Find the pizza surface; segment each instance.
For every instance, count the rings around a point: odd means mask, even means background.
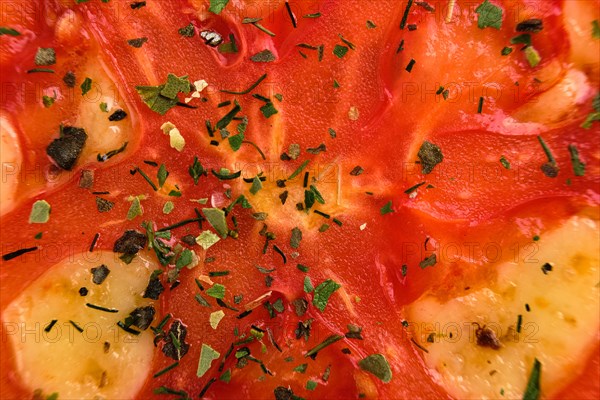
[[[336,399],[367,398],[400,399],[597,399],[600,395],[600,4],[594,0],[376,1],[117,0],[0,1],[1,158],[0,393],[1,399]]]

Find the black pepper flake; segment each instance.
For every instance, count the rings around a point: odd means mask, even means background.
[[[54,65],[56,62],[56,54],[54,48],[43,48],[39,47],[37,51],[34,61],[36,65],[41,66],[45,66]]]
[[[321,143],[321,144],[314,148],[307,148],[306,151],[311,154],[316,155],[322,152],[325,152],[326,150],[326,145],[323,143]]]
[[[421,7],[430,12],[435,12],[435,8],[428,3],[424,1],[418,1],[414,3],[416,4],[416,5]]]
[[[541,268],[542,272],[546,275],[550,272],[551,272],[553,268],[551,264],[549,263],[545,263]]]
[[[193,246],[197,244],[196,241],[195,236],[190,234],[191,235],[186,235],[182,237],[181,241],[189,246]]]
[[[443,155],[441,149],[436,145],[425,140],[419,149],[418,156],[421,161],[422,169],[422,174],[428,174],[432,172],[435,166],[443,161]]]
[[[292,305],[293,305],[297,316],[300,317],[304,316],[307,311],[308,307],[308,301],[302,298],[299,298],[292,301]]]
[[[158,300],[159,296],[165,289],[163,285],[158,277],[163,271],[157,270],[153,272],[150,278],[147,286],[142,297],[145,298],[149,298],[153,300]]]
[[[484,347],[489,347],[495,350],[500,349],[501,345],[495,334],[493,330],[484,326],[480,328],[478,324],[478,328],[475,333],[477,341],[477,345]]]
[[[68,126],[66,126],[61,128],[61,134],[59,138],[53,140],[48,146],[46,150],[47,155],[61,168],[65,170],[71,170],[78,158],[87,140],[87,135],[84,129]]]
[[[288,197],[289,192],[287,190],[283,192],[279,195],[279,197],[280,199],[283,206],[285,204]]]
[[[354,167],[350,173],[351,176],[357,176],[361,175],[364,171],[364,170],[360,165],[359,167],[358,165]]]
[[[275,55],[270,51],[270,50],[266,49],[262,51],[257,53],[250,57],[251,61],[256,62],[266,63],[275,61],[276,59]]]
[[[415,24],[409,24],[407,27],[409,31],[413,31],[417,30],[417,25]]]
[[[345,334],[346,338],[352,339],[363,340],[363,338],[361,334],[362,330],[362,328],[361,327],[350,324],[349,323],[347,327],[349,331]]]
[[[146,235],[142,233],[135,230],[127,230],[115,243],[113,247],[113,252],[119,253],[132,254],[130,255],[136,254],[139,250],[144,249],[147,240]]]
[[[516,31],[519,32],[526,32],[537,33],[543,30],[543,21],[540,19],[528,19],[517,24]]]
[[[166,356],[178,361],[188,352],[190,346],[185,340],[187,333],[187,329],[180,320],[175,320],[171,325],[168,333],[165,337],[165,343],[163,346],[162,351]]]
[[[79,182],[79,187],[81,188],[88,189],[92,187],[94,182],[94,175],[95,175],[93,170],[82,170]]]
[[[106,199],[104,199],[100,197],[96,197],[96,202],[97,208],[100,213],[108,212],[109,211],[114,207],[114,203]]]
[[[294,395],[293,391],[289,388],[283,387],[284,386],[280,386],[274,389],[274,395],[276,400],[292,400],[297,398],[298,397]]]
[[[128,40],[127,39],[127,43],[131,46],[135,48],[141,48],[148,40],[148,38],[146,37],[139,37],[141,38],[136,38]]]
[[[127,114],[124,110],[120,109],[118,109],[108,117],[109,121],[120,121],[124,119],[127,115]]]
[[[146,1],[140,1],[138,2],[134,2],[130,4],[130,8],[133,9],[138,9],[142,7],[146,6]]]
[[[87,296],[88,292],[88,289],[85,287],[81,287],[78,292],[80,296],[84,297]]]
[[[309,341],[308,340],[310,336],[311,327],[313,320],[309,319],[304,322],[300,321],[295,331],[296,339],[300,339],[304,337],[305,341]]]
[[[341,351],[343,354],[350,355],[351,353],[350,349],[348,348],[345,348],[341,349]]]
[[[265,286],[267,287],[271,287],[274,280],[274,278],[272,276],[268,275],[265,278]]]
[[[107,277],[110,273],[110,271],[106,265],[103,264],[98,267],[92,268],[91,271],[93,277],[92,278],[93,283],[97,284],[98,285],[102,284]]]
[[[66,86],[71,88],[75,87],[76,83],[76,78],[75,74],[71,71],[69,71],[64,75],[63,79],[63,83],[64,82]]]
[[[146,330],[150,326],[153,321],[155,314],[155,309],[152,305],[148,305],[150,306],[139,307],[133,310],[130,314],[128,318],[131,318],[128,322],[129,326],[135,326],[142,330]]]
[[[412,70],[416,62],[414,59],[411,59],[406,68],[406,71],[410,73]]]
[[[555,162],[548,162],[543,164],[542,163],[541,170],[545,176],[552,178],[554,178],[558,176],[559,169]]]

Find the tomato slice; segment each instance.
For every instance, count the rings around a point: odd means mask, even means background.
[[[467,286],[483,286],[496,276],[484,247],[469,244],[496,243],[503,250],[495,262],[521,257],[533,236],[556,227],[573,215],[587,214],[598,220],[598,124],[587,130],[580,126],[589,113],[600,78],[590,73],[578,89],[582,94],[557,121],[533,113],[534,103],[569,78],[570,47],[560,1],[522,1],[502,5],[505,15],[501,30],[477,28],[477,14],[471,4],[456,3],[451,23],[446,23],[447,2],[434,2],[435,12],[415,3],[407,15],[411,29],[399,29],[407,4],[394,2],[289,2],[298,28],[293,27],[285,2],[230,2],[219,15],[209,11],[209,1],[171,1],[133,8],[131,2],[38,2],[40,15],[48,24],[22,17],[30,2],[20,2],[6,23],[25,34],[1,40],[2,109],[18,133],[24,152],[14,210],[2,216],[3,254],[37,245],[37,250],[1,264],[0,301],[2,310],[50,267],[75,252],[108,251],[127,228],[142,231],[142,220],[159,230],[185,220],[195,220],[172,229],[171,245],[212,227],[196,220],[205,207],[223,208],[243,194],[253,207],[251,211],[236,204],[227,223],[237,232],[206,251],[193,246],[202,262],[194,270],[182,270],[177,287],[167,288],[160,298],[160,317],[172,315],[165,329],[178,319],[185,325],[190,349],[173,370],[147,380],[138,398],[153,398],[159,386],[209,398],[272,398],[277,391],[306,398],[451,398],[424,364],[405,326],[405,308],[429,290],[453,298]],[[161,85],[169,74],[210,85],[195,98],[160,115],[145,105],[134,87]],[[46,157],[46,145],[59,134],[59,126],[86,123],[92,141],[71,172],[59,171]],[[597,345],[582,371],[555,398],[596,398],[599,394]],[[115,99],[128,115],[109,144],[101,137],[107,133],[80,116],[91,114],[105,98]],[[530,35],[541,62],[534,69],[517,47],[509,45],[518,21],[543,16],[544,30]],[[240,149],[235,152],[219,131],[207,133],[206,120],[213,126],[238,105],[248,123]],[[13,372],[15,361],[8,340],[2,340],[1,398],[17,398],[32,395]],[[37,47],[54,47],[57,55],[56,73],[28,73]],[[359,366],[361,360],[372,354],[384,354],[394,378],[385,383]],[[304,290],[307,277],[315,287],[329,279],[341,285],[321,311],[314,304],[315,293]],[[34,201],[43,199],[53,206],[49,223],[16,229],[27,221]],[[444,160],[425,175],[418,153],[425,140],[442,150]],[[225,52],[204,44],[198,33],[207,30],[217,31],[227,44],[234,36],[238,52]],[[185,138],[185,149],[178,153],[160,127],[170,120]],[[197,376],[203,343],[220,354],[207,373]],[[540,167],[547,159],[538,136],[547,145],[560,169],[557,178],[546,177]],[[297,211],[312,183],[324,199],[309,212]],[[575,145],[586,164],[586,175],[574,176],[569,145]],[[225,287],[224,307],[206,295],[208,279]],[[152,370],[159,372],[174,362],[161,352],[165,340],[158,342]],[[208,173],[195,184],[188,171],[197,157]],[[170,172],[164,186],[154,191],[147,180],[156,182],[160,163]],[[143,195],[141,216],[126,218],[133,196]],[[28,98],[29,87],[58,98],[50,108],[42,107],[40,92]],[[80,188],[81,170],[94,170],[93,189]],[[126,150],[103,163],[95,157],[116,149],[127,140]],[[98,195],[115,203],[109,213],[96,212]],[[241,171],[239,179],[219,180],[211,171]],[[78,85],[68,89],[60,80],[68,70],[75,73]],[[332,337],[339,338],[312,358],[306,352]],[[96,85],[90,93],[81,96],[79,83],[89,76]],[[254,63],[250,58],[268,49],[276,60]],[[210,326],[210,314],[221,309],[225,315],[215,330]],[[298,159],[286,159],[290,144],[298,144],[302,150]],[[258,193],[250,193],[251,186],[261,172],[266,179]],[[419,266],[433,252],[439,256],[432,269]],[[351,325],[361,327],[362,339],[346,337]],[[293,228],[303,231],[299,247],[291,242]],[[195,37],[182,36],[177,29],[194,26]],[[196,294],[211,300],[211,309],[197,303]],[[128,40],[147,37],[141,48],[128,44]],[[299,317],[295,308],[303,300],[309,309]],[[262,106],[275,106],[277,113],[267,117]],[[470,260],[466,267],[452,261],[463,256]],[[505,45],[514,49],[510,56],[499,56]],[[288,178],[305,162],[309,162],[295,179]],[[176,205],[171,213],[162,212],[168,201]],[[347,52],[340,58],[333,51],[343,45]],[[226,128],[234,136],[239,119]],[[252,213],[269,213],[265,221]],[[208,198],[205,204],[189,200]]]

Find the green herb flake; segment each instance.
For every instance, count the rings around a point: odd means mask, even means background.
[[[86,77],[82,84],[80,86],[82,92],[82,96],[86,95],[91,89],[92,87],[92,79],[88,77]]]
[[[308,380],[306,384],[306,389],[310,391],[314,391],[318,385],[317,382],[310,380]]]
[[[523,400],[535,400],[539,399],[541,390],[540,389],[541,368],[542,366],[540,361],[535,357],[534,362],[524,394],[523,396]]]
[[[308,365],[309,364],[306,363],[299,365],[293,369],[294,372],[305,373],[307,369]]]
[[[502,165],[505,169],[509,170],[511,169],[511,165],[509,161],[502,155],[499,160]]]
[[[106,102],[101,102],[99,106],[99,107],[102,112],[104,112],[108,113],[108,106]]]
[[[383,215],[384,215],[395,212],[393,208],[393,205],[391,200],[383,206],[380,210],[380,214]]]
[[[43,95],[42,100],[44,107],[47,108],[51,107],[54,103],[56,98],[45,95]]]
[[[13,36],[19,36],[20,34],[19,32],[12,28],[6,27],[0,27],[0,36],[6,35]]]
[[[258,176],[253,179],[252,185],[249,191],[252,195],[256,195],[262,188],[262,183],[259,177]]]
[[[512,53],[513,49],[510,47],[504,47],[501,51],[501,55],[504,56],[506,56]]]
[[[290,245],[291,248],[297,249],[299,246],[302,239],[302,232],[298,227],[294,227],[291,232]]]
[[[367,20],[366,23],[367,28],[369,29],[373,29],[377,27],[377,26],[373,21],[369,20]]]
[[[227,4],[228,4],[229,0],[210,0],[210,4],[209,11],[210,11],[216,14],[220,14]]]
[[[419,265],[421,269],[425,269],[427,267],[434,267],[437,262],[437,258],[435,254],[433,254],[423,259],[419,264]]]
[[[216,330],[221,320],[225,317],[225,313],[221,310],[217,310],[219,311],[212,312],[209,317],[209,322],[212,328]]]
[[[600,121],[600,93],[598,93],[594,98],[592,104],[595,111],[596,112],[593,111],[588,115],[586,119],[581,125],[582,128],[586,129],[590,129],[592,126],[593,122],[598,121]]]
[[[314,13],[303,15],[303,18],[312,18],[312,19],[321,17],[321,13],[319,12],[315,12],[317,13]]]
[[[226,220],[224,211],[218,208],[203,208],[202,212],[209,223],[217,232],[223,239],[227,238],[229,231]]]
[[[309,267],[302,264],[297,264],[297,269],[298,269],[303,272],[306,273],[308,273],[310,269]]]
[[[475,11],[478,15],[478,28],[483,29],[489,27],[495,28],[499,30],[502,24],[502,9],[489,2],[489,0],[486,0],[476,8]]]
[[[29,218],[29,223],[46,223],[49,221],[51,208],[50,204],[44,200],[37,200],[32,206],[31,212]]]
[[[191,22],[190,24],[186,26],[179,29],[178,28],[178,32],[181,36],[186,37],[193,37],[195,34],[195,29],[193,24]]]
[[[570,153],[571,159],[571,161],[573,168],[575,176],[584,176],[585,174],[585,163],[581,162],[579,157],[579,153],[576,147],[572,144],[571,143],[568,147]]]
[[[538,51],[532,46],[527,46],[524,51],[526,59],[530,65],[532,67],[536,67],[541,61],[541,57]]]
[[[301,173],[310,161],[311,160],[305,160],[288,178],[287,180],[291,180],[293,179]]]
[[[202,165],[199,161],[197,156],[195,156],[194,159],[193,164],[189,167],[188,171],[190,175],[193,179],[194,180],[194,184],[197,185],[200,177],[203,175],[206,175],[206,171],[204,169]]]
[[[305,355],[305,357],[310,357],[314,359],[317,356],[318,352],[344,338],[344,336],[340,335],[332,335],[328,337],[324,340],[324,341],[317,345],[313,348],[308,351]]]
[[[135,88],[142,99],[150,109],[162,115],[177,105],[178,101],[177,96],[178,90],[188,94],[190,90],[189,80],[187,80],[187,76],[177,77],[172,74],[168,74],[167,83],[157,86],[136,86]]]
[[[207,250],[219,241],[221,238],[210,231],[203,231],[196,239],[196,243],[198,243],[205,250]]]
[[[226,287],[220,284],[215,284],[210,288],[205,291],[207,295],[217,299],[223,299],[225,296]]]
[[[174,207],[174,206],[173,202],[169,201],[166,201],[163,207],[163,213],[165,214],[169,214],[173,211]]]
[[[372,354],[361,360],[358,364],[361,369],[372,374],[378,378],[385,383],[389,383],[392,378],[392,372],[388,362],[385,357],[381,354]]]
[[[260,107],[260,110],[266,119],[278,113],[278,111],[274,106],[274,105],[271,101]]]
[[[593,22],[592,20],[592,38],[595,39],[600,40],[600,25],[598,20],[594,20]]]
[[[349,47],[342,45],[340,45],[336,44],[333,50],[333,54],[339,58],[341,59],[342,58],[345,56],[349,49]]]
[[[311,277],[305,276],[304,281],[304,285],[303,283],[305,293],[311,293],[314,289],[314,287],[310,278]]]
[[[201,349],[201,350],[197,372],[197,377],[203,377],[210,368],[213,361],[218,359],[220,357],[220,353],[213,349],[209,346],[203,343]]]
[[[231,371],[232,370],[228,369],[220,376],[219,380],[223,381],[221,382],[229,383],[231,380]]]
[[[162,187],[164,184],[166,180],[169,175],[169,173],[166,168],[164,164],[161,164],[157,173],[157,175],[159,187]]]
[[[479,99],[477,113],[480,114],[482,113],[484,102],[484,97],[480,97]]]
[[[230,146],[234,152],[238,151],[241,147],[242,144],[244,140],[244,135],[243,133],[239,133],[233,136],[230,136],[227,138]]]
[[[327,305],[330,297],[333,293],[341,287],[341,285],[330,279],[327,279],[314,289],[314,294],[313,303],[322,313]]]
[[[279,299],[275,301],[272,306],[277,312],[282,313],[285,311],[285,307],[283,304],[283,303],[282,299]]]
[[[176,75],[169,73],[167,77],[167,81],[164,86],[160,91],[160,95],[165,97],[169,99],[176,99],[179,92],[188,93],[190,92],[190,85],[189,81],[186,76],[178,77]]]
[[[511,37],[510,43],[513,44],[522,44],[526,46],[530,46],[532,42],[531,41],[531,35],[527,33],[524,33],[519,35],[512,38]]]
[[[132,220],[138,216],[139,216],[143,215],[143,210],[141,205],[140,198],[139,196],[134,196],[133,199],[127,214],[127,218],[128,220]]]

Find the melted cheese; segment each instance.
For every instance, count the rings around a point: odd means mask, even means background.
[[[19,144],[18,138],[12,126],[5,117],[0,116],[0,164],[2,168],[0,184],[0,216],[11,210],[15,204],[15,198],[17,186],[19,182],[19,175],[21,174],[22,160],[22,156]]]
[[[142,295],[153,269],[152,263],[138,256],[131,264],[126,265],[111,252],[98,252],[79,254],[72,260],[67,259],[51,268],[32,284],[8,306],[2,316],[16,358],[17,372],[23,384],[32,391],[39,389],[48,394],[58,392],[61,399],[122,399],[131,398],[139,391],[150,370],[153,353],[153,335],[149,330],[135,336],[122,330],[115,324],[125,319],[133,309],[152,303],[147,299],[143,299]],[[104,264],[111,270],[104,282],[98,285],[92,282],[91,268]],[[118,309],[119,313],[109,313],[87,307],[86,303]],[[86,297],[79,294],[80,287],[86,287],[89,292]],[[58,320],[49,332],[44,330],[52,320]],[[84,332],[79,332],[69,321],[74,321]]]
[[[434,296],[426,294],[409,308],[409,319],[415,340],[429,352],[423,354],[426,363],[439,377],[441,383],[449,393],[457,398],[522,398],[535,357],[542,363],[541,393],[545,397],[559,390],[582,369],[582,362],[596,343],[599,324],[599,263],[600,245],[598,238],[600,232],[597,222],[584,218],[574,217],[558,230],[544,234],[538,243],[538,251],[529,258],[518,263],[507,263],[500,266],[497,281],[494,285],[442,303]],[[477,345],[477,326],[491,328],[502,345],[498,350]],[[547,262],[552,265],[552,271],[543,272],[541,267]],[[517,333],[518,315],[522,316],[521,331]],[[526,304],[531,308],[526,312]]]

